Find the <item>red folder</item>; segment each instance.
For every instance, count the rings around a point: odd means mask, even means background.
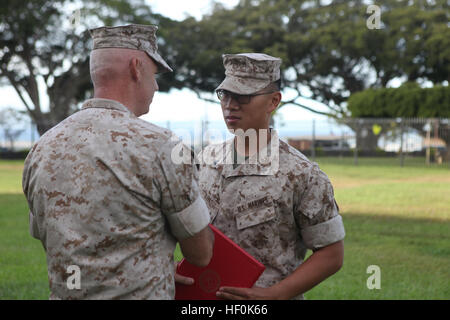
[[[177,273],[194,279],[194,285],[185,285],[176,283],[176,289],[175,300],[218,300],[216,293],[221,286],[227,286],[251,288],[266,268],[259,262],[240,247],[215,227],[210,224],[209,226],[215,234],[215,240],[212,259],[207,267],[198,267],[191,264],[184,259],[178,264]]]

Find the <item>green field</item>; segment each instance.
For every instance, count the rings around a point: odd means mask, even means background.
[[[405,168],[398,167],[398,160],[384,159],[360,159],[358,167],[351,165],[352,159],[324,159],[316,160],[330,178],[335,188],[335,194],[341,210],[346,230],[344,266],[338,273],[307,293],[306,299],[450,299],[450,171],[448,167],[426,167],[420,162],[406,162]],[[27,204],[21,190],[22,161],[0,161],[0,299],[47,299],[49,295],[44,251],[39,241],[32,239],[28,232]],[[369,290],[365,284],[369,276],[366,272],[368,265],[378,265],[381,271],[381,289]]]

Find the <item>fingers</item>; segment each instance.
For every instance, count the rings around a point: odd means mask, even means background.
[[[229,294],[225,292],[218,291],[216,294],[216,296],[222,299],[229,300],[246,300],[243,297],[230,294]]]
[[[174,279],[176,283],[187,285],[192,285],[194,283],[194,279],[189,277],[183,276],[177,273],[175,273]]]
[[[232,300],[242,300],[249,299],[250,297],[248,290],[249,289],[244,288],[230,287],[221,287],[217,293],[215,294],[219,297],[223,299]]]
[[[189,277],[187,277],[177,273],[177,268],[180,262],[178,262],[174,261],[175,269],[176,270],[175,273],[174,278],[175,282],[180,284],[187,285],[191,285],[194,283],[194,279]]]

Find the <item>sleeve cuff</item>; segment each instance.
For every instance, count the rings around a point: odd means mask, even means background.
[[[210,218],[209,211],[204,201],[200,195],[191,205],[179,212],[168,215],[167,218],[171,228],[173,234],[178,240],[182,240],[186,238],[190,237],[194,235],[206,227],[210,223]]]
[[[344,239],[345,235],[345,232],[341,215],[338,215],[325,222],[315,225],[307,227],[301,230],[301,234],[304,242],[307,248],[312,250],[321,248]]]

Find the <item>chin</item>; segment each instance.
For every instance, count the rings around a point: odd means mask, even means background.
[[[148,113],[150,108],[150,105],[151,101],[150,103],[142,107],[140,114],[141,115],[139,116],[144,115]]]
[[[227,127],[229,131],[229,132],[236,136],[237,135],[246,134],[246,133],[248,134],[247,130],[249,130],[238,126],[229,126]]]
[[[235,131],[241,128],[238,127],[240,126],[234,125],[226,124],[228,130],[232,133],[234,133],[230,131]]]

